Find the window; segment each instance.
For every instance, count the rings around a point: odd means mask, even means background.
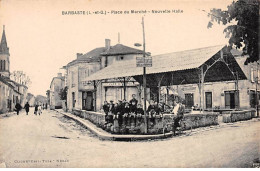
[[[258,105],[259,103],[259,101],[260,97],[259,99],[260,95],[259,97],[260,93],[258,90],[257,95],[256,97],[256,91],[254,90],[250,90],[250,107],[255,108],[257,103]]]
[[[205,96],[206,108],[209,109],[207,108],[212,108],[212,92],[205,92]]]
[[[71,71],[71,87],[75,87],[74,73],[75,72]]]
[[[6,61],[4,59],[3,63],[3,67],[2,67],[4,71],[6,70],[5,63],[6,65]]]
[[[108,65],[108,56],[105,56],[105,67],[109,66]]]
[[[117,56],[117,60],[119,61],[124,60],[124,56]]]
[[[185,95],[185,104],[187,108],[192,108],[190,107],[194,106],[194,102],[193,93],[188,93],[186,94]]]

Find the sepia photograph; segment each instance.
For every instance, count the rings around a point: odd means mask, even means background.
[[[260,168],[260,90],[259,43],[259,0],[76,0],[0,0],[0,159],[0,168]]]

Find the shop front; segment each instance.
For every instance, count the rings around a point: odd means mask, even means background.
[[[132,99],[132,95],[134,94],[138,96],[139,94],[139,89],[138,91],[139,86],[138,82],[134,82],[130,81],[132,82],[126,82],[125,86],[124,88],[124,84],[120,82],[108,82],[102,83],[103,88],[105,93],[104,96],[104,100],[109,102],[110,100],[114,101],[114,103],[118,102],[118,100],[122,100],[124,99],[128,101]]]

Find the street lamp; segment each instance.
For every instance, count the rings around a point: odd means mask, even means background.
[[[146,68],[144,64],[143,69],[143,79],[144,95],[144,123],[145,127],[144,132],[147,133],[147,120],[146,105]],[[146,56],[145,49],[145,37],[144,22],[144,17],[142,17],[142,22],[143,34],[143,58],[147,57]],[[134,45],[138,47],[142,46],[140,43],[135,43]]]

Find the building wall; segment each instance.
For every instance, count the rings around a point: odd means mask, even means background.
[[[100,70],[100,62],[86,63],[81,62],[67,67],[67,83],[68,89],[67,100],[68,110],[70,110],[70,112],[73,108],[73,104],[72,93],[74,93],[76,102],[75,103],[75,109],[82,109],[82,91],[94,91],[94,89],[93,85],[89,85],[88,83],[84,82],[85,78],[94,73]]]
[[[125,61],[133,59],[137,57],[141,57],[144,55],[140,54],[130,54],[126,55],[121,55],[107,56],[108,57],[103,56],[101,59],[101,67],[104,68],[105,66],[106,57],[107,59],[107,66],[108,66],[114,63],[115,62],[125,60]],[[123,57],[123,59],[120,58]]]
[[[0,95],[1,93],[0,100],[0,113],[4,113],[9,111],[13,111],[15,107],[15,105],[18,101],[20,104],[20,94],[14,91],[15,90],[2,82],[0,82]]]
[[[64,88],[64,79],[56,77],[55,79],[54,77],[50,87],[50,106],[53,110],[56,107],[62,107],[62,102],[60,98],[59,93],[62,88]]]
[[[8,107],[7,103],[9,102],[7,102],[8,98],[8,91],[9,87],[5,84],[1,82],[0,83],[0,95],[1,93],[0,100],[0,113],[4,113],[8,111]]]

